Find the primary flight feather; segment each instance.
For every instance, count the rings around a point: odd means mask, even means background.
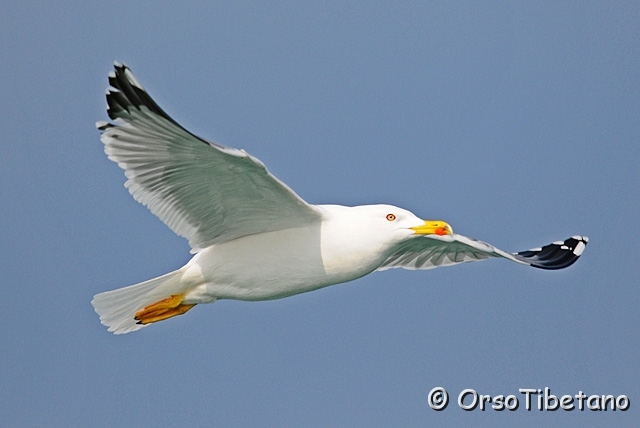
[[[152,323],[185,313],[197,304],[211,303],[218,299],[265,300],[280,298],[355,279],[375,271],[393,268],[426,269],[497,257],[544,269],[562,269],[574,263],[582,253],[588,241],[587,237],[576,236],[535,249],[511,254],[483,242],[455,234],[447,223],[437,220],[421,220],[409,211],[390,205],[345,206],[308,204],[286,185],[271,174],[259,160],[242,150],[226,147],[203,139],[191,133],[168,116],[151,98],[126,65],[117,64],[109,77],[110,88],[107,93],[108,115],[115,123],[97,122],[106,154],[124,170],[127,178],[126,186],[135,199],[146,206],[177,234],[188,239],[194,257],[180,269],[142,283],[96,295],[92,303],[103,324],[116,334],[134,331]]]

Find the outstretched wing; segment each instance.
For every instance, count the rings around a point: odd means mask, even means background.
[[[417,269],[429,269],[497,257],[505,258],[515,262],[543,269],[553,270],[566,268],[575,262],[579,258],[588,242],[588,237],[574,236],[563,241],[558,241],[540,248],[533,249],[512,254],[499,249],[487,243],[460,235],[454,234],[445,236],[431,235],[417,236],[399,245],[377,270],[383,270],[394,268]]]
[[[154,102],[126,65],[115,63],[115,72],[109,75],[110,88],[107,93],[108,115],[116,123],[98,122],[97,127],[102,131],[101,138],[107,155],[123,169],[128,180],[125,185],[136,200],[146,206],[177,234],[188,239],[193,253],[213,244],[227,241],[246,235],[303,226],[320,219],[320,212],[301,198],[286,185],[273,176],[259,160],[244,151],[209,142],[189,132],[170,117]]]

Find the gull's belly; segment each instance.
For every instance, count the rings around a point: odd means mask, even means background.
[[[348,258],[342,263],[336,261],[336,257],[331,257],[327,261],[326,248],[324,257],[320,238],[321,232],[319,225],[313,227],[290,229],[248,236],[225,243],[211,246],[197,254],[185,267],[183,282],[195,285],[193,290],[187,294],[187,301],[201,303],[215,299],[260,300],[276,299],[310,291],[330,285],[355,279],[372,271],[376,268],[354,263]]]

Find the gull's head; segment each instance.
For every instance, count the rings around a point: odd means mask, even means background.
[[[422,220],[409,211],[393,206],[381,206],[382,211],[388,211],[384,217],[391,229],[397,230],[399,234],[402,234],[408,237],[415,235],[438,235],[440,236],[453,234],[453,229],[449,224],[441,220]]]
[[[423,220],[405,209],[389,205],[371,205],[350,207],[334,205],[317,206],[324,212],[320,240],[324,267],[327,272],[345,274],[345,278],[354,278],[375,270],[389,255],[396,246],[415,237],[426,236],[449,235],[453,233],[451,226],[442,221]]]
[[[405,240],[417,235],[453,235],[452,227],[446,222],[439,220],[424,220],[407,210],[391,205],[365,205],[356,207],[324,206],[338,215],[343,226],[342,230],[346,235],[356,234],[361,237],[366,236],[371,240],[375,240],[384,245],[394,244]]]

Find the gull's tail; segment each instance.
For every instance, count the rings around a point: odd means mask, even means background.
[[[170,297],[179,296],[186,291],[181,281],[183,270],[179,269],[156,278],[123,288],[105,292],[95,295],[91,303],[98,314],[103,325],[107,326],[109,331],[115,334],[122,334],[138,330],[149,324],[142,323],[136,318],[136,314],[153,303]]]

